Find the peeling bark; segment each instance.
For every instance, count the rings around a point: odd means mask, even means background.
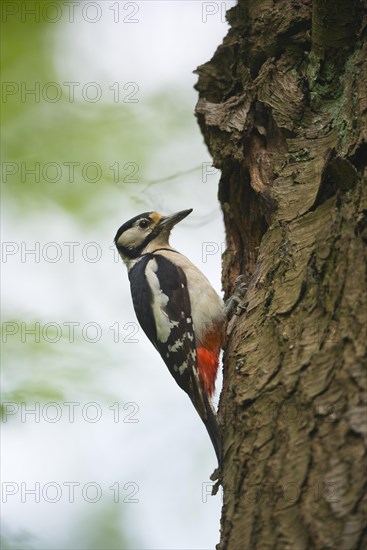
[[[223,287],[228,298],[238,275],[245,275],[248,287],[244,312],[231,323],[224,359],[224,381],[219,410],[224,440],[224,460],[221,476],[224,493],[219,550],[286,549],[358,549],[367,548],[367,526],[366,319],[367,202],[366,198],[367,130],[367,4],[365,0],[273,0],[242,0],[227,13],[230,31],[210,62],[199,68],[197,118],[216,167],[222,170],[219,192],[227,235],[227,249],[223,257]]]

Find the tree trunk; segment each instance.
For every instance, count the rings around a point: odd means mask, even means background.
[[[223,286],[227,297],[232,293],[237,275],[243,274],[249,287],[242,307],[230,321],[224,360],[224,382],[219,409],[224,441],[224,458],[221,475],[224,495],[219,550],[288,549],[367,549],[366,384],[366,282],[367,206],[366,202],[367,124],[367,2],[363,0],[242,0],[226,14],[231,28],[212,60],[199,68],[197,118],[216,167],[221,169],[219,196],[224,216],[228,247],[223,257]]]

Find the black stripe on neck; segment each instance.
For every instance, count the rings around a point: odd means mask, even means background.
[[[179,254],[180,254],[179,252],[170,248],[166,248],[162,247],[155,250],[154,251],[143,254],[141,255],[144,256],[149,255],[153,255],[158,251],[162,250],[172,252]]]

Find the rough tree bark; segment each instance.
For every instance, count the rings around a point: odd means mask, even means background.
[[[244,308],[230,323],[224,362],[224,383],[219,410],[224,438],[224,460],[221,476],[224,494],[219,550],[288,549],[367,549],[366,392],[366,259],[367,229],[366,179],[367,147],[367,0],[239,0],[239,4],[226,13],[231,29],[211,61],[199,67],[197,118],[216,167],[221,170],[219,196],[223,211],[228,245],[223,258],[223,284],[227,297],[232,293],[237,275],[244,274],[248,287]]]

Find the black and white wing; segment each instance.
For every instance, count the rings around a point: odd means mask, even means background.
[[[140,324],[148,337],[159,352],[175,380],[182,389],[191,396],[195,393],[202,393],[202,389],[197,364],[194,329],[191,314],[191,307],[186,278],[182,269],[171,262],[164,256],[157,254],[152,254],[145,257],[132,268],[134,272],[133,277],[130,277],[132,297],[135,311]]]
[[[220,460],[220,437],[215,414],[209,401],[200,378],[197,363],[194,328],[191,313],[190,297],[188,292],[186,275],[182,269],[161,254],[147,254],[132,268],[129,275],[131,286],[131,291],[134,307],[139,323],[147,336],[159,352],[167,367],[179,386],[187,393],[206,427],[213,443],[219,460]]]

